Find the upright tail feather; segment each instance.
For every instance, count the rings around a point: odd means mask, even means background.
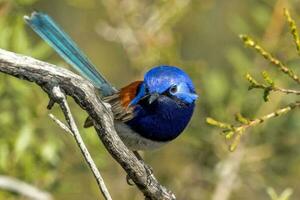
[[[117,91],[116,89],[110,85],[108,81],[100,74],[82,51],[78,47],[75,43],[55,22],[51,17],[46,14],[39,12],[33,12],[31,16],[25,16],[24,18],[27,24],[44,40],[67,62],[77,70],[81,74],[86,78],[92,82],[95,87],[99,88],[104,96],[110,95]]]

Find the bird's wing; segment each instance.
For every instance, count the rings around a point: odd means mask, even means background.
[[[76,44],[57,24],[51,17],[46,14],[39,12],[33,12],[30,17],[26,16],[24,18],[27,24],[44,40],[67,62],[86,78],[92,82],[94,86],[100,89],[103,96],[111,95],[118,91],[97,71],[95,67],[89,60],[84,53],[80,50]]]
[[[139,86],[142,82],[143,81],[136,81],[132,83],[122,88],[121,88],[119,92],[113,95],[105,97],[104,100],[109,103],[112,107],[112,110],[114,114],[115,119],[118,120],[125,122],[133,118],[134,116],[134,106],[130,106],[130,103],[136,96]]]

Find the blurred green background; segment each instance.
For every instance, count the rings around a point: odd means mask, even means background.
[[[136,79],[141,79],[144,72],[153,66],[161,64],[178,65],[191,75],[200,96],[192,122],[182,135],[172,143],[158,150],[144,153],[143,157],[153,168],[155,174],[161,182],[175,192],[179,200],[230,200],[277,199],[273,193],[292,192],[290,199],[300,199],[300,112],[295,111],[287,115],[270,121],[250,130],[234,153],[230,153],[220,131],[205,124],[205,118],[209,116],[233,123],[233,114],[239,112],[248,117],[253,118],[270,112],[296,99],[291,96],[272,94],[270,102],[264,103],[261,91],[247,91],[248,84],[243,76],[247,71],[257,75],[263,70],[267,70],[279,85],[290,87],[296,87],[288,78],[273,68],[252,50],[246,49],[238,37],[240,33],[246,33],[257,39],[260,43],[300,74],[299,60],[283,14],[283,7],[290,8],[291,13],[300,26],[300,0],[234,0],[228,1],[206,0],[41,0],[0,0],[0,48],[24,54],[69,68],[34,32],[24,25],[22,16],[36,10],[47,12],[65,29],[111,82],[120,87]],[[47,95],[33,84],[0,74],[0,174],[7,175],[20,179],[52,194],[55,199],[99,199],[100,194],[95,181],[72,138],[55,125],[48,117],[49,112],[46,108],[48,100]],[[93,129],[81,129],[82,134],[93,156],[103,175],[113,199],[142,199],[141,193],[135,188],[126,184],[125,173],[108,154],[99,140]],[[87,115],[69,98],[77,123],[81,126]],[[0,199],[27,199],[19,195],[0,189]],[[50,112],[62,117],[61,112],[57,107]]]

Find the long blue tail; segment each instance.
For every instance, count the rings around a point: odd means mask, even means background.
[[[107,80],[100,74],[82,51],[78,47],[75,43],[55,22],[51,17],[46,14],[39,12],[33,12],[30,17],[26,16],[24,18],[27,24],[44,40],[67,62],[72,66],[86,78],[92,82],[94,86],[101,90],[101,94],[105,96],[113,94],[117,90],[111,86]]]

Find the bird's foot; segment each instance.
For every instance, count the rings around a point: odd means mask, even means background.
[[[143,164],[145,168],[147,175],[148,176],[152,176],[153,174],[153,168],[149,165],[144,162],[143,163]]]
[[[147,185],[151,184],[150,183],[150,178],[153,174],[153,170],[152,167],[151,167],[145,163],[143,162],[144,167],[147,175]],[[128,185],[133,186],[135,184],[128,174],[126,176],[126,181]]]
[[[135,184],[131,178],[130,178],[128,174],[126,176],[126,181],[128,185],[133,186]]]

